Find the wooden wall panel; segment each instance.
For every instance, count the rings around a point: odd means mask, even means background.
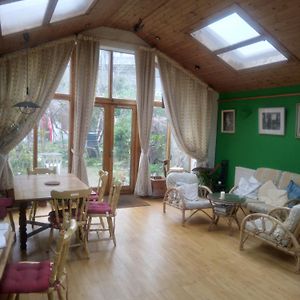
[[[300,0],[294,0],[285,1],[279,0],[268,1],[254,0],[184,0],[130,0],[102,1],[98,0],[88,15],[82,16],[55,24],[41,27],[30,31],[31,41],[31,46],[80,32],[90,28],[105,26],[131,31],[141,17],[144,27],[136,33],[151,46],[155,47],[177,61],[219,92],[266,88],[270,87],[300,84],[300,41],[299,37],[300,27]],[[284,48],[291,53],[292,59],[285,63],[271,65],[237,72],[227,65],[190,36],[190,32],[212,17],[234,4],[237,4]],[[24,47],[22,33],[0,38],[0,54],[10,52]],[[194,65],[199,65],[201,69],[195,70]],[[160,36],[160,40],[156,40],[156,36]]]

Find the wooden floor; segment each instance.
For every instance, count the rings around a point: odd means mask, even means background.
[[[293,258],[257,241],[251,240],[247,241],[244,251],[240,252],[238,248],[238,229],[230,236],[225,222],[220,224],[211,231],[208,231],[209,219],[199,212],[185,227],[181,227],[181,212],[173,208],[167,206],[167,213],[163,215],[161,200],[149,200],[150,206],[119,209],[117,217],[117,245],[114,249],[112,241],[103,241],[89,244],[90,254],[90,259],[85,259],[78,250],[72,249],[68,263],[70,300],[86,299],[109,300],[157,300],[168,299],[172,300],[227,299],[289,299],[293,300],[300,299],[300,275],[293,272],[295,262]],[[21,256],[17,242],[12,255],[12,260],[26,259],[31,260],[44,259],[48,257],[46,250],[48,232],[30,239],[27,256]],[[22,295],[20,299],[48,299],[44,295]]]

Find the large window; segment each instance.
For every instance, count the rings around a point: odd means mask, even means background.
[[[122,53],[118,52],[113,52],[113,70],[112,97],[116,99],[123,99],[136,100],[136,76],[135,63],[135,59],[133,54]]]
[[[56,167],[58,173],[68,173],[69,127],[70,106],[68,99],[70,99],[70,64],[68,64],[60,83],[57,89],[55,97],[50,103],[44,114],[31,132],[9,154],[11,167],[14,175],[22,174],[26,174],[27,168],[42,167],[47,167],[51,168]],[[38,149],[36,154],[33,149]]]
[[[56,167],[58,173],[68,173],[68,151],[69,129],[69,105],[68,101],[52,100],[49,106],[39,122],[38,131],[38,166],[51,168]]]
[[[16,175],[26,174],[27,172],[27,168],[32,168],[33,156],[33,131],[31,131],[10,153],[9,156],[10,167],[11,166],[13,174]]]
[[[151,131],[149,148],[150,148],[149,156],[150,168],[150,174],[153,176],[160,176],[164,175],[163,168],[163,162],[167,157],[166,149],[167,141],[167,120],[164,109],[160,107],[154,107],[153,111],[152,126]]]
[[[90,126],[87,138],[85,152],[85,159],[87,170],[88,177],[90,186],[96,187],[98,183],[98,171],[103,168],[103,149],[104,127],[104,107],[94,107],[92,117],[90,122]]]
[[[252,20],[237,6],[233,6],[227,13],[224,13],[223,17],[217,19],[213,17],[213,22],[209,22],[209,24],[191,33],[194,38],[213,52],[220,58],[236,70],[240,70],[264,65],[272,63],[286,61],[287,57],[280,48],[277,42],[272,38],[257,24]]]

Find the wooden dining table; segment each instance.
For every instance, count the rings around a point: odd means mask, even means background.
[[[51,198],[51,190],[62,191],[73,191],[90,188],[73,174],[46,174],[44,175],[18,175],[14,176],[14,195],[16,204],[19,206],[19,232],[20,246],[21,250],[26,250],[27,246],[27,239],[32,236],[40,232],[49,228],[51,224],[44,222],[34,222],[34,226],[38,224],[39,228],[27,233],[27,224],[32,224],[32,221],[27,221],[26,211],[29,204],[33,201],[39,201],[43,200],[49,201]]]

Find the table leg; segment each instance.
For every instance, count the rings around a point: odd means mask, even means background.
[[[25,201],[21,203],[20,202],[19,213],[19,225],[20,243],[20,249],[22,250],[26,250],[27,236],[27,222],[26,218],[27,202]]]

